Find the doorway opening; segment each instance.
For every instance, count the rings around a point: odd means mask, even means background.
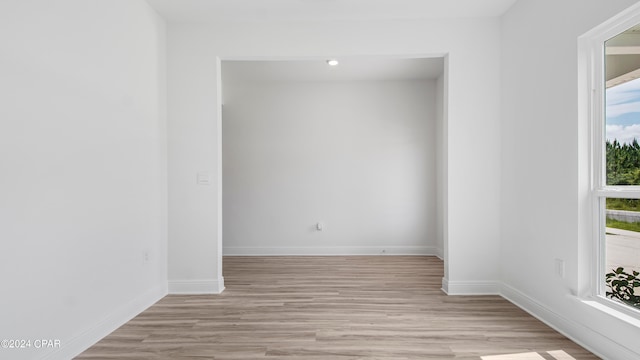
[[[364,255],[434,255],[444,259],[446,277],[446,96],[447,92],[446,57],[362,57],[295,59],[221,59],[222,177],[223,249],[223,256]],[[336,59],[337,66],[327,62]]]

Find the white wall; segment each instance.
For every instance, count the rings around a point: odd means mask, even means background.
[[[586,343],[593,350],[610,359],[636,359],[640,357],[639,328],[625,321],[620,321],[577,300],[578,284],[586,281],[578,271],[580,248],[578,210],[586,195],[579,192],[578,144],[578,37],[635,1],[606,2],[591,0],[553,1],[521,0],[503,17],[502,30],[502,199],[501,224],[502,252],[501,260],[505,295],[579,341]],[[554,259],[564,259],[566,276],[562,279],[554,274]]]
[[[166,193],[165,30],[164,21],[143,1],[122,0],[106,1],[67,0],[55,1],[10,0],[0,2],[0,164],[0,276],[2,281],[0,339],[60,339],[62,349],[31,349],[22,350],[0,349],[0,358],[21,359],[49,358],[69,359],[166,294]]]
[[[237,77],[250,65],[224,62],[223,67],[223,243],[225,255],[352,254],[436,254],[435,81],[422,80],[404,81],[248,81]],[[322,232],[316,229],[316,222],[324,223]]]
[[[218,75],[216,63],[218,58],[287,57],[291,58],[360,55],[448,55],[448,136],[446,140],[448,163],[447,173],[448,241],[444,244],[448,278],[444,285],[449,292],[497,292],[499,249],[500,144],[499,109],[500,47],[499,18],[480,19],[460,19],[381,21],[246,22],[207,24],[170,24],[168,38],[169,119],[169,267],[170,291],[185,292],[219,292],[223,281],[221,270],[221,237],[220,127]],[[212,171],[214,183],[210,186],[196,184],[196,173],[206,170]]]

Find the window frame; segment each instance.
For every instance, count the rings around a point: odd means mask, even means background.
[[[640,320],[640,310],[605,297],[606,287],[605,280],[606,268],[606,198],[621,198],[640,199],[640,186],[618,185],[606,185],[606,94],[605,71],[605,42],[615,36],[640,23],[640,4],[636,4],[600,25],[579,38],[579,78],[580,88],[579,107],[580,117],[587,119],[585,128],[582,121],[580,140],[587,138],[587,154],[582,153],[586,148],[581,145],[580,150],[582,158],[581,165],[588,164],[586,171],[580,171],[588,180],[582,179],[582,183],[587,186],[588,210],[580,219],[590,224],[589,235],[583,244],[588,251],[581,255],[587,255],[583,261],[585,265],[581,273],[589,277],[589,281],[584,282],[585,289],[579,292],[585,300],[594,300],[610,308],[631,316]]]

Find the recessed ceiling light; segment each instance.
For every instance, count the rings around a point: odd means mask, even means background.
[[[330,59],[326,61],[329,66],[337,66],[339,64],[338,60],[334,59]]]

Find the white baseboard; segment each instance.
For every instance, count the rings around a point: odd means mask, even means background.
[[[442,280],[442,290],[449,295],[500,295],[500,283],[493,281],[450,281],[444,277]]]
[[[114,312],[70,340],[62,341],[61,347],[45,354],[40,358],[44,360],[65,359],[72,359],[121,326],[154,304],[167,294],[166,287],[159,287],[148,291],[115,310]]]
[[[221,294],[225,288],[224,285],[224,278],[221,277],[216,280],[172,280],[168,282],[169,294]]]
[[[555,312],[528,296],[516,289],[506,284],[502,284],[501,296],[552,328],[586,349],[603,359],[628,360],[640,359],[640,354],[634,352],[600,333],[574,321],[570,320]]]
[[[426,246],[346,246],[344,247],[224,247],[223,252],[224,256],[329,256],[372,255],[421,255],[438,256],[438,251],[436,247]]]

